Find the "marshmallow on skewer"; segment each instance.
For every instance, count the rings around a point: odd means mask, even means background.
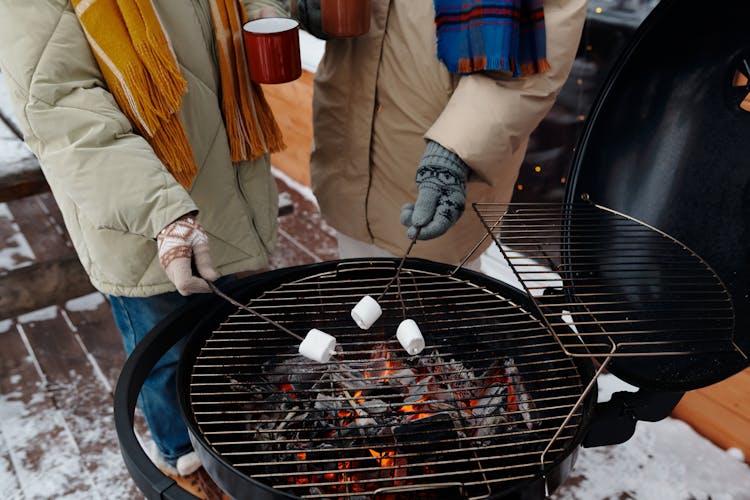
[[[417,323],[411,319],[406,319],[400,323],[397,329],[397,338],[404,349],[411,355],[415,355],[421,352],[425,346],[425,342]]]
[[[302,342],[299,346],[299,354],[311,360],[323,363],[328,361],[335,352],[336,342],[336,338],[320,330],[312,328],[308,333]]]
[[[364,330],[369,329],[382,314],[382,309],[375,299],[368,295],[365,295],[355,306],[351,312],[351,316],[359,327]]]

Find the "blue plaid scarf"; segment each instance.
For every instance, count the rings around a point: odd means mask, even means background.
[[[438,44],[438,57],[452,73],[464,74],[488,70],[506,71],[518,76],[542,72],[550,69],[546,57],[546,39],[543,4],[543,0],[434,0],[436,15],[435,19]]]

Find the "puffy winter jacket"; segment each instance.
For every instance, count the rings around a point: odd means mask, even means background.
[[[109,92],[69,1],[59,0],[17,0],[0,2],[0,67],[28,146],[37,156],[59,206],[76,251],[94,286],[107,295],[146,296],[174,290],[157,258],[155,236],[165,226],[185,213],[200,210],[199,218],[209,235],[212,259],[221,275],[265,266],[276,239],[278,197],[267,157],[251,162],[232,164],[220,107],[220,85],[209,6],[205,0],[176,2],[153,0],[189,86],[179,115],[191,142],[200,171],[190,191],[185,190],[167,171],[146,141],[135,132]]]

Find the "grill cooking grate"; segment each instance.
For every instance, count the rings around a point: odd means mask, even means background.
[[[220,457],[250,478],[302,498],[383,498],[398,493],[400,498],[484,498],[543,471],[572,452],[583,415],[580,403],[588,390],[577,363],[565,354],[544,325],[519,305],[493,291],[462,278],[411,268],[407,260],[398,283],[380,299],[384,314],[368,332],[358,329],[348,314],[363,294],[377,295],[394,275],[395,263],[387,261],[340,263],[335,270],[287,283],[250,301],[249,306],[294,332],[304,335],[313,326],[336,336],[341,350],[327,365],[301,359],[290,337],[256,316],[237,310],[209,335],[194,362],[189,390],[192,413],[203,438]],[[403,308],[419,325],[428,345],[420,356],[409,357],[394,338],[396,329],[403,316]]]
[[[584,202],[573,204],[475,204],[474,208],[526,290],[533,298],[535,307],[566,353],[572,356],[650,356],[683,355],[707,352],[741,351],[733,340],[735,315],[730,295],[721,280],[704,260],[675,239],[632,218],[593,203]]]

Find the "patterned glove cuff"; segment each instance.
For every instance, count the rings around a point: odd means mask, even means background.
[[[419,167],[435,167],[444,169],[457,177],[460,182],[465,182],[468,176],[469,168],[458,155],[447,149],[438,143],[433,141],[428,141],[426,148],[420,163]]]

